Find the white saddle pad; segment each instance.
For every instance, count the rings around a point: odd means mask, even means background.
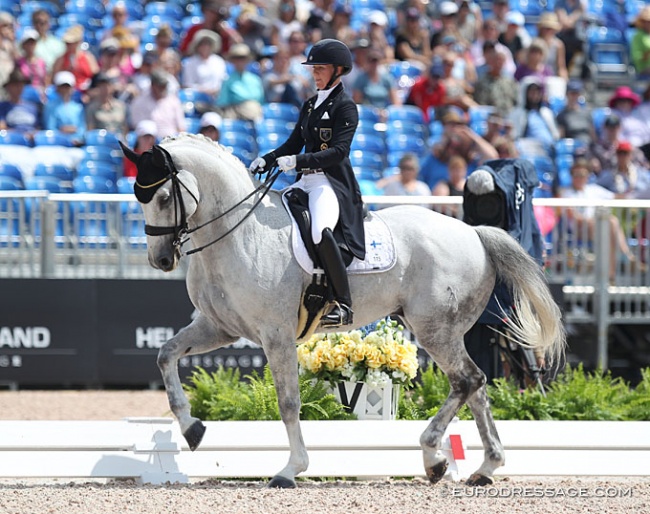
[[[390,270],[395,264],[396,258],[395,248],[391,232],[383,219],[376,212],[371,212],[364,222],[366,254],[364,262],[355,257],[346,270],[351,274],[376,273]],[[284,205],[292,220],[292,246],[295,257],[302,268],[309,274],[313,274],[315,268],[301,237],[299,228],[289,209],[285,196],[282,196]]]

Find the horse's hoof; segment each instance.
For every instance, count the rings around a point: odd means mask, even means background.
[[[202,422],[197,420],[183,433],[183,435],[187,442],[191,451],[196,450],[200,444],[205,433],[206,429]]]
[[[487,476],[476,473],[474,473],[466,480],[466,485],[471,486],[484,486],[491,485],[495,482],[492,477]]]
[[[271,480],[268,484],[268,488],[296,488],[296,483],[294,481],[282,476],[276,475]]]
[[[446,459],[441,461],[433,466],[427,469],[426,472],[428,478],[432,484],[435,484],[441,480],[444,476],[447,470],[448,466],[448,462]]]

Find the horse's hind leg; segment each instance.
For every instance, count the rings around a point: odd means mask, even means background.
[[[489,405],[486,386],[482,385],[475,393],[468,398],[467,403],[475,419],[484,448],[484,460],[479,469],[470,476],[467,481],[467,485],[478,486],[488,485],[493,483],[493,471],[505,463],[504,450],[499,438]]]
[[[443,352],[439,351],[431,354],[434,360],[447,376],[451,387],[449,395],[431,422],[421,436],[420,441],[423,452],[424,465],[427,476],[432,483],[438,482],[445,474],[448,464],[446,458],[440,452],[442,438],[449,424],[462,405],[480,389],[484,387],[486,379],[483,373],[470,358],[465,350],[462,339],[446,346]]]
[[[225,338],[219,339],[220,335],[214,326],[204,316],[199,315],[191,324],[181,330],[160,348],[157,362],[160,369],[167,394],[170,407],[178,421],[183,435],[192,451],[198,447],[205,432],[205,427],[200,420],[191,416],[190,404],[183,390],[178,371],[178,361],[182,356],[204,353],[233,342],[235,340]]]

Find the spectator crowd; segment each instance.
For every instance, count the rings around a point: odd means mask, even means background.
[[[141,3],[118,0],[25,0],[20,3],[4,3],[0,18],[0,131],[20,133],[28,145],[38,144],[36,135],[44,130],[57,132],[66,146],[84,148],[88,132],[104,130],[126,140],[138,151],[146,151],[156,140],[185,131],[203,134],[232,148],[247,164],[256,153],[273,148],[274,137],[289,129],[296,118],[270,121],[268,104],[299,105],[315,93],[314,80],[302,64],[311,45],[322,38],[338,38],[353,51],[354,67],[344,83],[360,110],[357,151],[378,154],[374,163],[358,157],[359,179],[372,178],[378,191],[412,195],[461,195],[465,176],[487,159],[521,156],[533,160],[540,169],[551,169],[552,179],[542,183],[539,195],[562,194],[572,188],[571,167],[578,157],[589,172],[589,183],[597,183],[619,197],[647,197],[650,193],[649,163],[650,147],[650,87],[638,92],[626,85],[613,90],[607,106],[589,103],[586,89],[588,49],[580,28],[589,11],[589,1],[559,0],[533,18],[522,14],[507,0],[478,3],[466,0],[402,0],[389,6],[382,0],[244,1],[204,0],[199,4],[177,1]],[[630,58],[641,74],[649,72],[650,6],[640,9],[630,20]],[[378,150],[362,144],[378,137],[384,146]],[[134,174],[133,167],[125,166],[116,176]],[[247,138],[232,135],[246,126]]]

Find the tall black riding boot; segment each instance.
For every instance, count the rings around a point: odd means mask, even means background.
[[[320,244],[316,245],[317,251],[322,265],[329,282],[333,290],[335,302],[331,309],[320,319],[324,327],[334,327],[348,325],[353,322],[353,312],[351,308],[351,297],[346,267],[342,256],[331,229],[325,229],[322,234],[322,240]]]

